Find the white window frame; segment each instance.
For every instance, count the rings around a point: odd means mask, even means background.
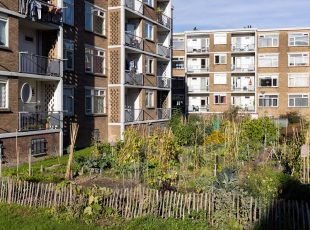
[[[173,69],[185,69],[185,62],[184,57],[180,57],[176,56],[172,58],[172,62],[179,63],[180,66],[177,66]],[[172,63],[173,65],[175,64],[173,63]],[[182,64],[183,62],[183,66]]]
[[[86,1],[85,2],[85,10],[84,9],[85,14],[85,23],[84,21],[85,26],[85,30],[88,31],[93,32],[93,33],[105,36],[106,34],[106,17],[107,11],[104,9],[90,3]],[[102,33],[99,33],[95,31],[94,27],[93,16],[96,11],[97,15],[97,16],[103,19],[103,24]],[[86,20],[88,19],[86,16],[89,13],[85,11],[88,9],[88,7],[91,11],[90,13],[91,15],[90,20]],[[90,24],[90,28],[88,28],[88,26],[87,22],[91,23]]]
[[[213,82],[214,80],[214,85],[223,85],[227,84],[227,74],[225,73],[214,73]]]
[[[64,65],[64,70],[73,71],[74,69],[74,58],[75,60],[74,56],[75,52],[74,51],[74,42],[73,40],[65,39],[64,40],[64,50],[63,48],[64,56],[64,60],[65,58]],[[72,66],[70,69],[68,66],[68,53],[71,52],[72,52]]]
[[[154,108],[155,106],[155,90],[145,90],[145,107],[148,108]]]
[[[217,105],[223,105],[227,104],[228,98],[227,99],[227,94],[217,93],[215,94],[214,95],[214,104]],[[225,97],[225,102],[221,103],[216,103],[216,99],[217,95],[219,97]]]
[[[227,54],[223,54],[215,53],[214,56],[214,64],[219,65],[223,65],[227,64]],[[219,59],[219,63],[216,62],[216,58],[218,55]],[[222,62],[222,58],[224,57],[224,62]]]
[[[64,115],[69,116],[75,115],[74,114],[74,86],[70,85],[64,85],[63,96],[63,101]],[[68,98],[70,98],[72,99],[71,104],[72,102],[71,106],[68,106],[70,102],[69,102]],[[66,91],[66,90],[70,90],[71,91],[69,95]],[[71,107],[72,109],[72,111],[66,110]]]
[[[106,105],[107,95],[107,89],[105,88],[89,87],[85,87],[85,114],[88,115],[105,115],[107,111]],[[97,97],[95,96],[99,97],[103,97],[103,111],[104,112],[100,113],[94,111],[94,97]],[[87,106],[87,98],[90,98],[91,105],[90,111],[88,111]],[[90,92],[90,94],[87,94],[87,90],[91,91]],[[97,91],[99,94],[95,95],[95,94]],[[100,93],[98,92],[101,92],[103,93],[101,96]]]
[[[9,80],[6,78],[4,78],[0,77],[0,82],[1,84],[5,84],[5,105],[4,107],[0,107],[0,109],[8,109],[9,107]]]
[[[74,11],[75,13],[74,8],[74,0],[63,0],[64,9],[63,10],[63,21],[65,24],[73,26],[74,24]],[[68,19],[70,20],[65,20]]]
[[[295,32],[293,33],[289,33],[288,36],[288,46],[309,46],[309,38],[309,33],[299,32]],[[308,38],[307,42],[308,44],[304,45],[296,45],[296,40],[298,37],[302,37],[301,35],[305,36],[305,34]],[[291,39],[293,39],[293,41],[291,44]]]
[[[300,88],[309,87],[309,73],[289,73],[288,76],[288,87],[293,88],[298,88],[296,87]],[[306,78],[307,84],[297,85],[296,86],[296,82],[297,78]],[[291,82],[294,81],[294,83],[292,86]]]
[[[258,77],[258,86],[261,88],[275,88],[279,87],[279,74],[272,73],[268,74],[267,73],[265,74],[260,74]],[[260,80],[261,79],[270,79],[271,83],[271,86],[262,86]],[[277,84],[275,87],[273,84],[273,80],[275,79],[277,80]]]
[[[309,94],[301,93],[296,93],[292,94],[288,94],[288,107],[293,108],[305,108],[309,107]],[[296,101],[294,100],[299,99],[297,98],[302,99],[307,98],[308,100],[308,102],[306,106],[296,106]],[[293,98],[294,104],[295,105],[290,105],[290,102]],[[300,96],[302,97],[298,97],[290,98],[290,96]]]
[[[155,68],[154,67],[155,63],[155,59],[152,57],[146,56],[145,59],[145,73],[148,74],[155,74],[155,70],[154,72]],[[149,71],[150,70],[152,71]]]
[[[88,73],[94,74],[105,75],[106,73],[106,54],[106,50],[102,48],[90,46],[91,45],[85,45],[85,72]],[[102,68],[102,72],[94,72],[94,57],[99,57],[103,58]],[[89,62],[91,62],[91,66],[90,70],[87,70],[87,66],[86,64],[87,60],[87,56],[86,54],[89,49],[90,53],[89,51],[90,58]]]
[[[279,34],[271,33],[273,34],[259,34],[258,37],[258,47],[261,48],[275,47],[279,47]],[[265,46],[261,45],[260,40],[261,38],[266,39],[271,39],[271,44],[273,45],[269,46],[267,45]]]
[[[279,67],[279,55],[278,53],[274,54],[270,53],[272,54],[259,54],[258,59],[258,67],[261,68],[274,68]],[[271,64],[272,64],[271,66],[263,65],[262,66],[261,59],[263,57],[269,57],[267,56],[272,57],[277,57],[277,60],[271,59]],[[274,64],[276,63],[277,65]]]
[[[173,38],[173,49],[176,50],[185,50],[185,42],[184,38]],[[180,45],[176,46],[175,44],[177,43],[181,43],[183,44],[182,46]]]
[[[0,44],[0,48],[1,46],[4,47],[9,47],[9,21],[8,17],[0,13],[0,21],[4,21],[5,23],[5,44],[1,45]]]
[[[144,34],[145,38],[145,39],[152,40],[153,42],[154,38],[154,27],[153,23],[146,21],[145,22],[145,26],[144,24],[145,30],[144,28],[145,36]]]
[[[152,6],[150,7],[154,7],[154,0],[144,0],[143,2],[147,5]]]
[[[227,33],[214,33],[214,45],[226,45],[227,43]]]
[[[279,107],[279,95],[277,94],[259,94],[258,97],[258,107],[263,108],[275,108]],[[265,100],[269,100],[271,99],[272,101],[272,105],[270,106],[266,106],[266,104],[264,101],[264,105],[260,105],[260,100],[261,98]],[[275,99],[277,105],[275,106],[274,107],[273,103]],[[270,97],[272,96],[272,98],[269,98]]]
[[[289,67],[300,66],[309,66],[309,53],[289,53],[288,56],[288,65]],[[297,62],[296,61],[297,58],[301,58],[303,62],[299,63]],[[292,55],[300,55],[300,57],[292,57]]]

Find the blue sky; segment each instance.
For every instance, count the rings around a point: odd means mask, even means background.
[[[192,30],[195,26],[199,29],[222,29],[241,28],[247,25],[251,25],[256,28],[276,28],[299,27],[310,27],[310,0],[172,0],[174,8],[174,32],[181,32],[187,30]]]

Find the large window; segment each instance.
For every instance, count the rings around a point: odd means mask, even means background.
[[[146,74],[154,74],[154,58],[150,57],[147,56],[145,59],[145,70]]]
[[[8,108],[8,81],[3,79],[0,79],[0,109],[3,109]]]
[[[288,66],[308,66],[309,64],[309,53],[293,53],[295,54],[291,53],[293,54],[288,54]]]
[[[143,0],[144,3],[152,7],[154,6],[154,1],[152,0]]]
[[[214,97],[214,103],[217,104],[226,104],[227,100],[227,95],[225,94],[215,94]]]
[[[40,138],[38,139],[32,139],[31,142],[31,155],[34,156],[39,156],[47,154],[47,140],[44,138]]]
[[[289,106],[290,107],[308,107],[309,105],[309,94],[290,94],[289,96],[288,94]]]
[[[64,60],[65,58],[64,65],[64,69],[67,70],[74,70],[74,41],[65,39],[64,42]]]
[[[259,35],[258,41],[259,45],[260,48],[267,47],[278,47],[279,45],[279,35],[277,34],[262,34],[264,35]]]
[[[102,49],[86,46],[85,49],[85,72],[90,73],[101,74],[105,74],[105,51]]]
[[[152,23],[148,22],[145,22],[145,38],[151,40],[153,40],[154,27]]]
[[[64,86],[63,95],[63,104],[64,114],[69,116],[74,114],[74,87],[72,86]]]
[[[309,46],[309,33],[292,33],[288,35],[289,45],[290,46]]]
[[[291,87],[309,87],[309,74],[307,73],[292,73],[288,75],[288,86]]]
[[[64,3],[63,18],[63,22],[70,25],[74,25],[74,0],[64,0],[63,5]]]
[[[279,61],[279,55],[277,54],[261,54],[263,55],[259,55],[258,60],[258,66],[261,67],[278,67]]]
[[[227,44],[227,34],[225,33],[215,33],[214,36],[214,44],[216,45],[223,44]]]
[[[154,90],[146,90],[145,93],[145,104],[146,108],[153,108],[155,103],[154,102]]]
[[[259,107],[278,107],[278,95],[259,95]]]
[[[0,16],[0,46],[8,46],[8,21],[6,17],[1,16],[1,13]]]
[[[225,73],[215,73],[214,76],[214,84],[227,84],[227,74]]]
[[[278,87],[278,74],[266,74],[262,75],[259,75],[259,86],[262,87]]]
[[[91,88],[86,88],[85,91],[85,113],[89,115],[95,114],[93,115],[100,114],[105,114],[106,112],[106,91],[105,89]]]
[[[173,49],[176,50],[183,50],[185,49],[185,45],[184,40],[185,39],[175,38],[173,40]]]
[[[93,5],[88,2],[85,2],[85,29],[92,32],[102,35],[105,35],[105,18],[106,14],[105,11]]]
[[[226,54],[216,54],[214,55],[215,61],[214,59],[215,64],[226,64],[227,63],[226,58]]]
[[[172,62],[173,68],[178,69],[184,69],[184,57],[174,57],[172,60]]]

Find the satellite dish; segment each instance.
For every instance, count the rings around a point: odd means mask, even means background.
[[[24,103],[29,103],[31,101],[32,97],[32,88],[30,84],[28,83],[24,83],[21,88],[21,101]]]

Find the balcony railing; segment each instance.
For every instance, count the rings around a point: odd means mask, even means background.
[[[171,118],[171,109],[165,108],[157,108],[157,119],[160,120],[166,120]]]
[[[253,65],[248,65],[240,66],[232,65],[231,68],[232,71],[235,72],[254,72],[255,70],[255,66]]]
[[[163,56],[167,58],[170,58],[171,54],[171,49],[168,47],[162,45],[164,44],[158,43],[157,46],[157,54],[161,56]]]
[[[209,47],[200,47],[200,46],[198,47],[194,46],[196,47],[192,46],[194,47],[189,46],[188,48],[187,46],[187,53],[196,54],[207,53],[209,51]]]
[[[143,121],[144,119],[144,111],[141,109],[131,109],[127,108],[126,110],[125,108],[125,121],[126,123],[131,122]]]
[[[187,72],[188,71],[190,73],[202,73],[209,72],[209,66],[201,65],[197,66],[188,66]]]
[[[59,77],[60,75],[60,64],[61,60],[57,59],[50,58],[42,56],[25,53],[21,52],[20,54],[19,52],[19,72],[24,73],[34,74],[51,76],[55,76]]]
[[[134,85],[141,85],[145,84],[143,82],[143,74],[141,73],[136,73],[132,71],[128,71],[130,70],[126,71],[125,72],[125,84]]]
[[[41,112],[19,112],[19,131],[31,131],[40,130],[55,129],[59,129],[60,127],[60,112],[49,112],[45,113]]]
[[[157,77],[157,87],[160,88],[171,88],[171,79],[166,77]]]
[[[209,85],[207,85],[193,86],[189,85],[188,87],[188,91],[191,92],[195,93],[198,92],[209,92]]]
[[[162,13],[157,13],[157,22],[166,27],[170,29],[171,27],[171,18],[166,15]]]
[[[125,0],[125,6],[136,12],[139,12],[137,13],[143,14],[143,5],[142,1],[136,0]]]
[[[36,0],[32,0],[32,2],[28,0],[19,0],[19,13],[25,15],[25,16],[33,21],[37,21],[51,23],[55,24],[60,25],[62,21],[62,12],[61,8],[59,8],[53,5],[46,2],[47,1]]]
[[[232,86],[231,90],[234,92],[253,92],[255,91],[255,87],[253,86],[248,86],[240,87]]]
[[[125,45],[130,47],[142,50],[144,49],[144,39],[128,32],[126,32],[125,35]]]
[[[232,51],[237,52],[250,52],[255,51],[255,44],[246,44],[248,45],[240,44],[232,44]]]
[[[242,113],[251,112],[255,112],[255,106],[253,105],[246,106],[242,105],[234,104],[234,106],[239,107],[239,112]]]
[[[208,105],[204,106],[199,106],[191,105],[193,106],[189,106],[188,109],[189,112],[209,112],[209,107]]]

